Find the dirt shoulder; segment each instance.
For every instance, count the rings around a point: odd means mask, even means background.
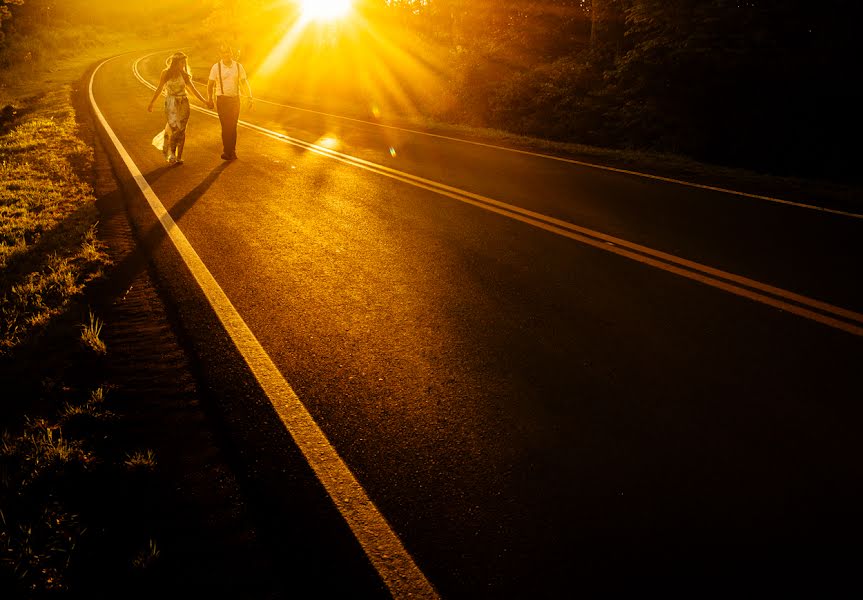
[[[215,417],[204,407],[188,357],[180,343],[146,257],[138,245],[127,217],[125,200],[92,124],[84,80],[72,86],[71,94],[80,140],[94,149],[92,158],[79,151],[67,167],[71,179],[91,188],[97,215],[77,209],[57,225],[34,228],[36,242],[81,220],[98,219],[92,244],[109,257],[99,273],[70,283],[73,295],[0,359],[0,384],[3,390],[0,427],[5,432],[0,455],[0,597],[142,598],[147,597],[278,598],[269,554],[262,548],[247,504],[224,447]],[[89,315],[97,315],[104,351],[95,352],[81,344],[81,330]],[[23,294],[19,277],[5,278],[3,294]],[[21,188],[12,196],[26,207],[40,191]],[[50,255],[60,250],[27,244],[23,251],[27,257],[43,250]],[[8,128],[27,125],[27,115],[20,113]],[[61,147],[55,156],[62,163],[69,158]],[[75,235],[62,238],[74,247]],[[30,105],[40,106],[39,98],[29,98]]]
[[[99,231],[113,263],[104,280],[92,288],[92,301],[109,325],[105,330],[105,344],[113,350],[105,373],[114,388],[115,404],[123,412],[129,445],[151,448],[156,455],[164,500],[152,516],[154,535],[161,540],[161,582],[156,589],[185,589],[194,596],[245,598],[275,597],[270,591],[271,566],[257,539],[240,487],[220,443],[217,425],[202,403],[187,356],[174,331],[166,306],[154,282],[147,258],[139,247],[128,220],[124,198],[98,137],[94,133],[82,84],[73,94],[83,137],[94,146],[94,188],[100,215]]]

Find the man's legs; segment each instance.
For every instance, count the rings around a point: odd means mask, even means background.
[[[221,124],[223,147],[223,157],[234,158],[236,155],[235,151],[236,147],[237,131],[240,104],[239,97],[217,96],[217,110]]]

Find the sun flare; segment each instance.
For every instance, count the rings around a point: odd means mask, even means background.
[[[351,11],[353,0],[300,0],[301,19],[306,22],[317,21],[321,22],[326,21],[331,21],[345,17]]]

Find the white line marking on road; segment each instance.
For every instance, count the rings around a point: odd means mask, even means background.
[[[590,168],[635,176],[683,186],[776,203],[855,218],[863,218],[863,214],[855,213],[808,204],[790,201],[764,195],[760,195],[716,186],[711,186],[663,176],[588,162],[570,158],[531,151],[507,147],[494,144],[395,126],[329,113],[257,99],[256,101],[291,109],[380,127],[420,135],[473,145],[551,160],[568,163]]]
[[[608,166],[554,155],[507,147],[494,144],[406,128],[325,112],[268,101],[257,97],[256,102],[264,103],[276,106],[373,126],[488,148],[572,164],[590,168],[634,176],[683,186],[790,206],[854,218],[863,219],[863,214],[833,209],[815,205],[786,200],[774,197],[703,184],[637,171]],[[141,76],[137,67],[138,63],[157,52],[140,58],[133,66],[134,75],[143,83],[155,91],[155,86]],[[215,112],[195,106],[197,110],[211,114]]]
[[[724,290],[807,318],[856,335],[863,335],[863,314],[839,307],[789,291],[656,250],[532,211],[368,161],[266,129],[241,120],[242,125],[277,140],[300,147],[323,156],[431,191],[587,244]],[[841,319],[853,321],[848,323]]]
[[[115,134],[97,105],[93,92],[93,83],[98,72],[109,59],[96,66],[89,84],[89,98],[96,116],[126,165],[149,205],[208,300],[222,324],[270,400],[283,423],[346,521],[394,598],[438,598],[438,594],[409,554],[398,537],[326,437],[256,338],[161,202]]]
[[[859,336],[863,336],[863,314],[691,261],[564,221],[470,192],[311,143],[240,120],[239,124],[273,139],[299,147],[326,157],[431,191],[590,245],[700,282]],[[137,72],[137,65],[143,57],[134,66],[135,76],[146,85],[156,89]],[[213,112],[195,107],[204,112]]]

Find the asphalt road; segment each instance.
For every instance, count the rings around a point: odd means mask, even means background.
[[[218,121],[208,113],[192,112],[183,166],[167,167],[149,141],[164,125],[160,111],[145,112],[151,93],[132,73],[139,56],[125,55],[103,64],[92,83],[97,104],[126,150],[254,335],[434,587],[445,598],[553,598],[631,590],[690,591],[759,584],[768,589],[840,582],[858,562],[863,445],[860,434],[863,362],[861,258],[862,219],[324,115],[261,102],[240,118],[265,129],[374,163],[345,162],[249,128],[240,129],[237,162],[222,162]],[[217,395],[249,394],[247,369],[237,363],[224,334],[205,310],[186,271],[169,257],[156,265],[201,356],[202,374]],[[153,82],[165,58],[161,53],[138,63],[141,76]],[[165,246],[154,225],[140,215],[139,233]],[[253,420],[238,401],[226,414],[231,418]],[[814,308],[791,293],[846,309]],[[659,252],[698,263],[682,269]],[[789,292],[760,294],[753,282]],[[146,215],[140,198],[131,213]]]

